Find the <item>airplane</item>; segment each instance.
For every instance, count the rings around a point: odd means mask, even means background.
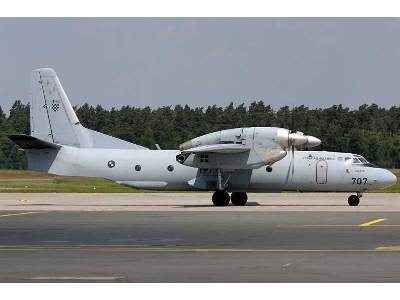
[[[49,68],[42,68],[31,71],[30,135],[13,134],[8,137],[26,152],[30,169],[58,175],[94,177],[105,178],[126,186],[143,189],[182,191],[188,190],[213,191],[212,201],[215,206],[226,206],[230,203],[239,206],[247,205],[247,192],[274,192],[287,191],[310,192],[351,192],[347,202],[351,206],[357,206],[364,192],[372,189],[388,187],[398,182],[396,176],[386,169],[380,168],[369,162],[361,155],[347,153],[320,151],[296,150],[300,147],[312,148],[322,143],[318,138],[282,128],[268,127],[252,127],[228,129],[203,135],[181,144],[178,150],[154,150],[85,128],[79,121],[55,71]]]

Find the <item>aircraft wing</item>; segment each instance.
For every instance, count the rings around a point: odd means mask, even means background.
[[[250,151],[251,148],[248,146],[240,144],[215,144],[213,145],[208,145],[200,146],[192,148],[185,150],[182,151],[182,153],[218,153],[225,154],[240,153],[248,151]]]
[[[194,138],[183,143],[179,147],[180,151],[176,156],[176,161],[184,165],[202,169],[223,169],[221,170],[254,169],[264,166],[269,166],[282,159],[287,155],[289,149],[299,146],[304,146],[311,147],[319,145],[321,141],[315,137],[307,136],[300,132],[293,133],[286,129],[273,127],[248,127],[244,128],[237,128],[224,130],[207,134]]]

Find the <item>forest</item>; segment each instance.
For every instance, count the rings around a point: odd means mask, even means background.
[[[400,106],[384,108],[374,104],[369,105],[365,104],[356,109],[351,109],[341,105],[336,105],[326,108],[309,108],[303,105],[292,107],[284,106],[276,110],[262,101],[256,101],[247,106],[231,104],[225,107],[216,106],[198,107],[191,107],[187,105],[168,106],[159,108],[124,106],[117,108],[106,109],[101,106],[93,106],[86,104],[75,108],[78,117],[83,125],[88,128],[154,149],[156,143],[160,145],[162,149],[176,149],[180,143],[197,136],[214,131],[236,127],[271,126],[287,128],[320,138],[323,143],[314,150],[348,152],[361,154],[371,162],[386,168],[400,168]],[[27,169],[27,163],[23,152],[7,138],[7,134],[18,133],[29,134],[29,105],[17,99],[7,115],[0,106],[0,169]]]

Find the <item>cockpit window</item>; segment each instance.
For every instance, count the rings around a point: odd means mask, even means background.
[[[365,164],[369,162],[364,158],[362,157],[359,157],[359,159],[361,162]]]
[[[352,159],[352,163],[355,164],[361,164],[366,165],[370,163],[365,159],[365,158],[360,155],[354,155]]]

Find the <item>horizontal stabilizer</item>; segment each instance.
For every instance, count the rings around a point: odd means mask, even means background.
[[[46,141],[45,141],[29,135],[19,134],[15,134],[13,135],[8,135],[9,139],[13,141],[15,143],[20,147],[24,149],[58,149],[62,146]]]

